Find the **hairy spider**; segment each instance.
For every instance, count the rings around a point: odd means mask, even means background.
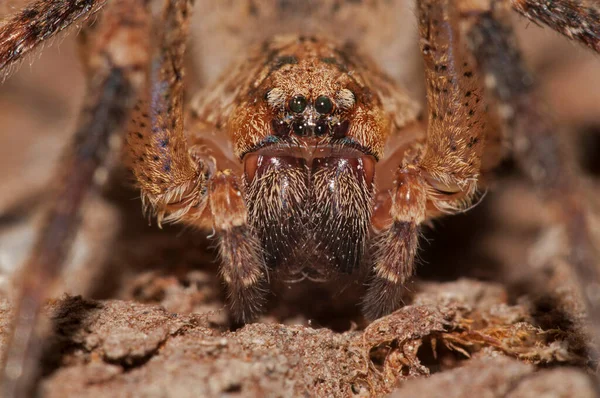
[[[325,279],[367,268],[369,273],[363,307],[367,317],[373,319],[397,309],[403,285],[412,274],[421,224],[432,218],[469,209],[477,195],[480,176],[500,162],[505,133],[521,144],[515,148],[518,159],[546,198],[555,205],[556,218],[565,224],[573,252],[570,256],[584,287],[599,280],[577,175],[552,134],[552,122],[538,110],[533,84],[522,62],[513,37],[508,14],[511,8],[600,52],[600,7],[595,1],[559,0],[416,1],[427,91],[427,121],[419,119],[419,107],[396,82],[385,74],[358,47],[360,43],[342,43],[316,35],[277,36],[256,46],[244,60],[226,72],[219,81],[186,106],[183,102],[183,66],[191,2],[186,0],[38,0],[0,26],[0,71],[6,70],[34,48],[63,29],[96,15],[93,22],[84,26],[82,57],[88,79],[87,92],[73,143],[62,165],[56,198],[28,262],[4,373],[7,396],[14,395],[27,361],[37,356],[32,334],[41,303],[47,295],[49,282],[57,276],[76,230],[80,205],[94,181],[94,174],[105,158],[111,136],[126,133],[126,160],[141,190],[144,207],[161,222],[180,222],[217,233],[222,276],[228,287],[230,311],[236,320],[248,322],[261,310],[269,277]],[[592,319],[600,319],[600,304],[587,296]]]

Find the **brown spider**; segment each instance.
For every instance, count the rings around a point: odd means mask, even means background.
[[[225,73],[222,79],[185,108],[183,102],[183,63],[191,1],[93,0],[39,0],[0,26],[0,71],[7,69],[35,47],[73,23],[97,15],[97,20],[85,27],[82,57],[88,78],[87,93],[74,141],[63,164],[56,199],[25,270],[28,275],[21,289],[14,331],[4,370],[6,396],[14,395],[28,360],[36,357],[33,330],[49,282],[57,276],[77,228],[79,209],[97,169],[104,162],[110,138],[126,130],[126,160],[140,187],[145,208],[161,222],[182,222],[218,234],[222,276],[228,286],[231,314],[239,321],[248,322],[261,310],[268,278],[329,278],[367,268],[370,273],[363,310],[371,320],[398,308],[403,284],[412,275],[420,225],[435,217],[464,210],[473,205],[481,175],[500,162],[505,131],[521,144],[515,148],[517,157],[548,200],[555,205],[556,218],[565,224],[572,247],[571,259],[585,288],[599,280],[576,174],[552,134],[552,124],[537,108],[533,86],[519,55],[508,19],[509,7],[600,52],[600,5],[594,1],[560,0],[552,2],[537,0],[417,1],[417,11],[427,86],[428,119],[421,122],[418,108],[403,89],[381,71],[351,43],[340,43],[318,36],[278,36],[257,46],[244,61]],[[586,297],[592,320],[600,319],[600,304],[590,294]]]

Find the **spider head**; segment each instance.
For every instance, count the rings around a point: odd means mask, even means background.
[[[384,144],[390,129],[390,122],[377,95],[369,89],[366,80],[356,72],[357,66],[346,55],[327,41],[298,37],[277,39],[261,47],[256,63],[261,69],[255,74],[259,77],[242,90],[228,124],[236,153],[244,165],[245,200],[248,208],[248,220],[260,237],[267,264],[276,269],[286,268],[287,273],[305,275],[306,265],[322,264],[319,276],[332,271],[352,271],[358,267],[363,258],[370,227],[376,163],[382,154]]]
[[[390,116],[384,109],[381,97],[372,89],[369,81],[359,73],[363,61],[350,49],[333,45],[331,41],[313,37],[280,36],[262,44],[244,67],[256,69],[253,80],[241,82],[234,108],[228,121],[228,127],[235,154],[241,159],[247,154],[274,143],[295,147],[335,145],[350,146],[361,149],[378,159],[383,156],[383,149],[390,130]]]

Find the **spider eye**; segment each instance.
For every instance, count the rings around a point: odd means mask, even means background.
[[[295,134],[302,137],[308,135],[308,128],[307,124],[302,121],[297,121],[292,124],[292,127]]]
[[[305,97],[300,95],[299,95],[292,98],[289,103],[289,107],[292,112],[296,113],[300,113],[304,111],[307,105],[307,101]]]
[[[322,136],[329,133],[329,126],[326,121],[322,120],[320,120],[316,125],[314,129],[314,133],[318,136]]]
[[[326,96],[319,96],[315,101],[315,109],[321,114],[329,114],[333,109],[333,104],[330,98]]]
[[[287,124],[282,120],[277,119],[272,121],[272,126],[274,133],[274,135],[280,137],[284,137],[288,135],[289,133],[289,128]]]
[[[333,138],[339,138],[337,139],[343,138],[347,135],[349,124],[348,120],[344,120],[344,121],[337,123],[333,128]]]

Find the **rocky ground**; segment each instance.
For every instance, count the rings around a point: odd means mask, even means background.
[[[572,271],[561,255],[565,252],[561,229],[552,223],[530,186],[508,160],[499,170],[484,201],[471,212],[438,221],[424,232],[417,279],[407,287],[406,306],[393,314],[369,324],[363,320],[357,307],[363,288],[359,280],[342,289],[338,284],[274,284],[266,312],[256,323],[237,328],[229,323],[212,244],[205,234],[174,226],[159,230],[142,217],[137,193],[128,187],[118,164],[110,180],[86,205],[83,225],[67,272],[46,307],[52,329],[46,341],[39,392],[45,397],[324,396],[381,396],[592,397],[597,360]],[[21,67],[0,88],[0,167],[3,171],[0,194],[0,351],[5,349],[16,272],[30,246],[48,197],[48,185],[61,149],[69,140],[84,89],[72,36],[67,36]],[[258,16],[249,16],[251,1],[241,1],[233,8],[202,1],[195,21],[190,64],[198,72],[190,75],[190,88],[204,85],[249,41],[257,40],[256,26],[267,26],[266,30],[326,30],[360,39],[386,69],[408,85],[418,99],[422,94],[412,10],[401,21],[379,1],[353,2],[329,19],[331,10],[325,5],[308,20],[301,7],[284,13],[292,22],[265,24],[263,20],[277,21],[278,14],[269,7],[259,8]],[[593,199],[599,190],[600,110],[600,82],[600,60],[551,32],[520,22],[518,26],[527,58],[569,144],[576,150]],[[407,5],[395,0],[392,11],[401,13]],[[342,27],[355,26],[350,34]],[[0,14],[11,8],[0,6]]]

